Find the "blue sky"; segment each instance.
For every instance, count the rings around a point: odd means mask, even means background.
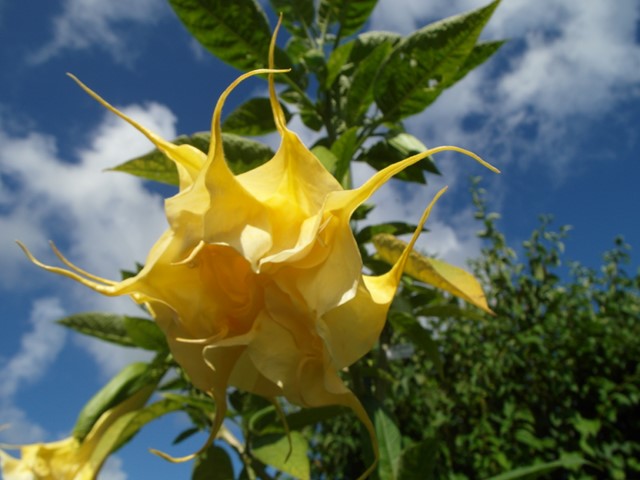
[[[52,323],[57,318],[86,310],[137,312],[127,299],[107,299],[29,265],[13,241],[20,238],[41,260],[54,260],[46,244],[52,238],[77,265],[107,278],[118,278],[119,270],[143,261],[150,247],[165,228],[161,191],[149,189],[135,178],[101,171],[150,149],[147,140],[100,107],[64,75],[70,71],[124,111],[166,138],[206,129],[217,95],[238,73],[195,45],[164,0],[109,1],[64,0],[33,3],[0,1],[0,311],[0,424],[11,423],[13,428],[0,432],[0,442],[49,441],[67,435],[82,404],[112,375],[140,354],[76,336]],[[468,176],[482,174],[492,208],[502,215],[500,226],[513,246],[528,236],[540,213],[553,213],[557,223],[574,225],[567,247],[567,257],[595,268],[617,233],[640,249],[639,198],[638,190],[640,139],[640,7],[635,0],[565,2],[561,0],[503,0],[483,37],[511,40],[491,61],[445,94],[426,113],[408,121],[409,130],[429,146],[453,144],[472,149],[504,172],[497,177],[459,156],[443,156],[436,160],[445,176],[407,191],[392,185],[377,194],[373,219],[416,219],[439,185],[451,186],[429,221],[431,232],[422,238],[421,248],[461,265],[480,250],[468,189]],[[170,442],[186,424],[176,415],[145,432],[111,461],[102,478],[112,480],[147,478],[151,470],[158,479],[186,478],[190,467],[168,465],[145,450],[150,446],[182,454],[195,447],[194,443],[171,450]],[[379,0],[369,28],[407,33],[430,21],[484,5],[479,0]],[[229,112],[245,95],[264,92],[264,84],[257,79],[236,90],[226,105]],[[309,142],[314,138],[294,117],[293,126]],[[357,167],[356,182],[362,181],[370,171]],[[639,266],[637,253],[631,269]]]

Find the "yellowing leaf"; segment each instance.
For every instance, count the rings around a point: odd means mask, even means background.
[[[440,260],[426,257],[412,250],[405,267],[405,273],[418,280],[427,283],[450,293],[476,306],[489,313],[493,314],[487,303],[482,287],[476,278],[469,272]],[[390,234],[378,234],[372,239],[380,258],[393,265],[401,255],[407,244]]]

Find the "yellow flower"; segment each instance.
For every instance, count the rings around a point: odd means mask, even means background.
[[[4,480],[90,480],[95,479],[108,455],[119,445],[120,422],[126,422],[128,415],[143,405],[153,391],[153,387],[148,387],[141,390],[126,400],[101,415],[82,442],[73,437],[54,442],[25,445],[20,447],[21,455],[20,459],[15,458],[0,449],[0,465]]]
[[[150,250],[145,266],[136,276],[117,283],[96,277],[72,265],[53,247],[67,269],[43,265],[25,250],[33,262],[47,270],[67,276],[105,295],[129,295],[139,303],[144,303],[166,335],[174,357],[198,388],[214,396],[217,412],[211,435],[219,429],[226,410],[226,389],[230,385],[270,398],[281,396],[298,405],[309,407],[336,404],[349,406],[365,424],[376,446],[374,429],[359,401],[340,379],[338,372],[366,354],[376,343],[410,251],[435,200],[425,211],[411,242],[387,274],[375,277],[362,274],[362,260],[349,223],[354,210],[395,174],[426,157],[443,150],[458,150],[487,165],[474,154],[455,147],[440,147],[409,158],[381,170],[359,188],[345,190],[288,127],[274,90],[273,75],[280,70],[262,69],[243,74],[224,91],[214,109],[208,155],[188,145],[177,146],[163,140],[120,112],[75,79],[91,96],[146,135],[177,166],[180,179],[180,192],[165,202],[169,228]],[[275,122],[283,141],[273,159],[249,172],[234,177],[226,163],[222,146],[220,120],[224,100],[239,82],[251,76],[268,73],[270,96]],[[269,62],[273,66],[273,39]]]

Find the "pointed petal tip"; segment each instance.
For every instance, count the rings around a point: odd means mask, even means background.
[[[191,460],[195,458],[199,452],[193,453],[189,455],[181,457],[174,457],[161,451],[156,449],[150,448],[149,451],[153,454],[158,456],[169,462],[174,463],[183,463]]]

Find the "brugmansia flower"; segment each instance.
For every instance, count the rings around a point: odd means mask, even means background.
[[[104,462],[110,453],[119,445],[120,433],[119,423],[127,420],[126,416],[141,407],[153,392],[153,388],[149,387],[138,392],[126,400],[102,414],[82,441],[74,437],[70,437],[56,442],[31,444],[19,447],[21,452],[21,459],[16,459],[0,449],[0,465],[3,479],[8,480],[92,480],[96,478]]]
[[[354,363],[372,348],[379,336],[409,253],[436,199],[427,208],[411,241],[389,272],[381,276],[362,275],[362,260],[349,224],[353,211],[396,173],[428,156],[443,150],[458,150],[487,165],[474,154],[455,147],[442,147],[419,154],[379,171],[361,187],[346,191],[288,127],[275,93],[273,74],[282,71],[262,68],[240,76],[222,93],[213,113],[210,148],[207,155],[188,145],[175,145],[160,138],[120,112],[75,79],[93,98],[142,132],[153,144],[176,164],[180,178],[179,193],[165,202],[169,228],[151,249],[143,269],[135,276],[119,282],[98,278],[74,266],[53,248],[67,268],[46,266],[27,254],[41,268],[70,277],[104,295],[130,295],[135,301],[145,304],[166,335],[174,356],[196,386],[215,398],[217,411],[212,436],[219,429],[226,410],[226,390],[229,385],[269,398],[281,396],[300,406],[346,405],[353,410],[368,429],[377,452],[373,426],[359,401],[338,376],[338,371]],[[225,162],[220,125],[221,111],[226,98],[242,80],[258,74],[269,74],[270,101],[282,144],[272,159],[254,170],[235,176]],[[275,39],[269,52],[272,67]]]

